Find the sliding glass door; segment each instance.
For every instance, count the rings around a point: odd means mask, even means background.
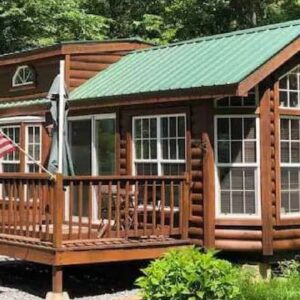
[[[114,175],[116,168],[116,123],[115,114],[105,114],[92,116],[71,118],[69,121],[69,134],[71,151],[74,165],[75,175],[80,176],[80,175],[103,176]],[[82,193],[82,216],[88,216],[88,186],[84,186]],[[73,213],[74,217],[79,215],[78,199],[80,195],[79,189],[74,192],[75,199]],[[97,219],[97,214],[96,210],[97,205],[96,202],[92,204],[95,209],[93,213],[95,219]]]

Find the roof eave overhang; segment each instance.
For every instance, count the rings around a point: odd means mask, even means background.
[[[150,93],[140,93],[129,95],[103,97],[99,98],[91,98],[81,99],[70,101],[70,106],[71,110],[75,110],[79,109],[95,107],[109,107],[134,105],[160,103],[173,102],[195,100],[208,99],[212,99],[235,95],[237,90],[238,86],[237,84],[229,84],[231,85],[217,86],[206,87],[187,89],[183,89],[162,91]]]

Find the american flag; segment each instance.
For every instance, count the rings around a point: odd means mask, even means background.
[[[8,138],[1,132],[0,133],[0,158],[4,157],[7,154],[16,150],[16,147],[12,141]]]

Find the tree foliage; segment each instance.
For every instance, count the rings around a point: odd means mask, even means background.
[[[31,47],[47,45],[66,40],[96,39],[96,40],[133,37],[138,36],[146,40],[158,43],[165,43],[219,33],[261,25],[296,19],[300,17],[300,0],[294,0],[164,0],[149,0],[145,1],[135,0],[1,0],[0,5],[0,52],[8,52]]]

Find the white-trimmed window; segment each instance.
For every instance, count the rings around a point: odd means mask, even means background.
[[[297,66],[292,70],[281,78],[279,82],[280,99],[280,103],[282,107],[292,108],[300,106],[300,66]]]
[[[16,149],[16,150],[5,155],[2,159],[2,172],[19,172],[20,170],[20,154],[18,149]],[[18,125],[12,125],[10,126],[1,126],[1,130],[15,142],[15,143],[19,144],[20,142],[20,126]]]
[[[26,65],[22,66],[20,66],[17,68],[12,80],[12,85],[13,87],[17,87],[27,85],[33,84],[35,76],[34,71],[30,66]]]
[[[284,118],[286,117],[280,119],[280,131],[281,165],[281,213],[284,215],[291,215],[300,213],[300,118],[293,117],[291,118]]]
[[[259,166],[258,119],[254,116],[216,116],[215,121],[215,139],[217,179],[217,214],[221,216],[246,216],[259,216]]]
[[[229,108],[236,107],[256,107],[258,101],[257,92],[257,88],[255,88],[250,91],[249,92],[247,97],[241,97],[233,96],[227,97],[220,99],[216,100],[215,105],[216,107],[221,108],[226,108],[231,107]]]
[[[29,172],[40,172],[40,167],[34,162],[37,162],[41,164],[41,133],[41,125],[29,125],[27,126],[26,127],[26,151],[34,160],[35,161],[31,160],[28,156],[26,159],[26,171]]]
[[[168,115],[133,117],[133,124],[134,150],[134,170],[137,175],[180,175],[185,172],[186,158],[186,119],[184,114],[178,115]]]

